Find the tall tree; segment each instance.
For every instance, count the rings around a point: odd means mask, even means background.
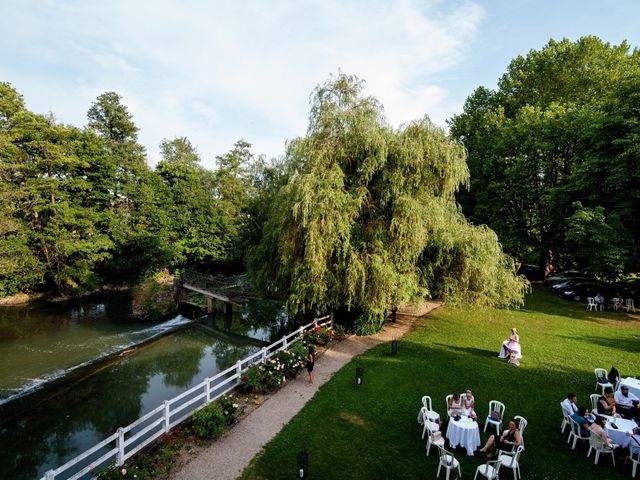
[[[463,113],[454,117],[450,123],[452,135],[464,143],[469,152],[470,189],[459,195],[464,211],[475,223],[486,224],[497,232],[507,251],[524,261],[537,262],[544,269],[573,266],[584,268],[583,261],[573,254],[575,245],[567,244],[568,218],[584,207],[593,209],[604,206],[606,216],[617,217],[602,195],[592,196],[584,187],[588,182],[577,180],[578,172],[598,170],[597,163],[609,170],[618,159],[593,154],[595,144],[611,143],[601,126],[607,120],[602,108],[611,92],[630,70],[637,68],[640,56],[625,43],[614,47],[595,37],[584,37],[575,42],[551,40],[541,51],[532,50],[525,56],[519,56],[511,62],[496,91],[480,87],[467,100]],[[606,276],[622,271],[623,265],[605,265],[599,261],[600,269],[590,266],[590,270]],[[621,259],[626,255],[613,255],[602,258]],[[608,172],[602,172],[601,181],[609,177]]]
[[[526,282],[513,274],[512,263],[502,252],[493,232],[469,225],[457,210],[454,195],[460,184],[469,181],[464,149],[425,118],[394,131],[385,121],[381,105],[375,98],[362,96],[363,82],[352,76],[338,75],[316,89],[313,97],[307,136],[289,142],[286,161],[295,167],[295,172],[276,197],[271,216],[265,227],[263,240],[252,256],[252,266],[258,282],[267,289],[287,292],[289,305],[294,311],[309,308],[347,308],[360,313],[355,322],[357,332],[366,333],[382,328],[386,306],[432,294],[441,294],[453,302],[470,300],[491,305],[515,305],[521,302]],[[463,279],[457,283],[446,278],[455,274]]]

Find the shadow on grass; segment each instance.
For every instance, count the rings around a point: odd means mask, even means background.
[[[634,353],[640,353],[640,336],[636,336],[612,338],[606,338],[595,336],[578,336],[574,337],[564,336],[559,337],[580,341],[608,348],[620,350],[623,352]]]
[[[467,353],[476,356],[494,358],[498,358],[498,349],[494,350],[489,350],[472,347],[461,347],[449,345],[442,343],[433,343],[435,345],[446,348],[451,351],[455,353],[457,350],[461,353]]]

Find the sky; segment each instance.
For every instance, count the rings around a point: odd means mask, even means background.
[[[575,40],[584,35],[595,35],[615,45],[626,39],[633,48],[640,45],[640,1],[636,0],[397,0],[246,0],[242,1],[150,0],[0,0],[0,81],[8,82],[24,96],[27,108],[38,113],[53,112],[59,121],[81,127],[86,124],[86,113],[97,96],[106,91],[116,91],[133,116],[151,165],[159,160],[159,145],[164,138],[187,137],[197,148],[204,166],[215,169],[215,156],[226,153],[239,138],[252,143],[252,152],[273,157],[284,154],[286,140],[306,134],[310,96],[316,86],[340,71],[366,80],[366,93],[374,95],[383,103],[388,120],[394,127],[426,115],[445,128],[447,119],[462,111],[465,99],[479,86],[494,88],[512,59],[533,49],[541,49],[551,38]]]

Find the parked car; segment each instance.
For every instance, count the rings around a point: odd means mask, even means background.
[[[592,281],[595,279],[586,273],[573,270],[563,272],[555,273],[545,278],[545,284],[552,285],[570,280],[575,280]]]
[[[518,270],[517,274],[525,276],[528,280],[533,281],[539,281],[544,279],[544,273],[538,266],[527,264],[521,264]]]

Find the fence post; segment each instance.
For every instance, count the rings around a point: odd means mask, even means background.
[[[170,407],[169,402],[170,401],[166,400],[163,402],[164,408],[164,429],[165,433],[169,433],[170,429]]]
[[[283,338],[283,349],[285,349],[286,350],[288,345],[287,338],[285,335]]]
[[[262,363],[265,363],[266,359],[267,353],[266,347],[263,347],[262,350]]]
[[[45,479],[48,480],[53,480],[55,479],[55,475],[53,470],[50,470],[45,473]]]
[[[334,312],[331,312],[330,317],[330,326],[333,330],[334,326]]]
[[[124,431],[121,426],[117,431],[118,436],[116,442],[118,451],[116,461],[117,466],[122,466],[124,463],[124,451],[125,447],[124,442]]]
[[[207,378],[205,381],[206,395],[206,400],[205,404],[206,404],[210,403],[211,393],[211,378]]]
[[[236,364],[237,383],[238,384],[242,383],[241,382],[242,368],[242,362],[240,359]]]

